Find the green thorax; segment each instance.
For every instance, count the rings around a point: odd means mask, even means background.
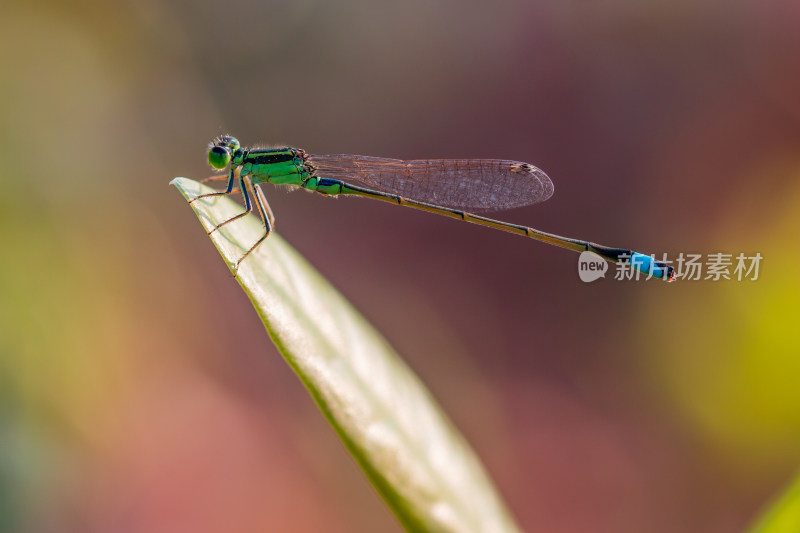
[[[241,174],[250,176],[254,184],[267,182],[278,185],[285,184],[302,186],[307,180],[313,176],[314,168],[308,160],[307,154],[301,149],[286,147],[284,148],[248,150],[237,150],[232,159],[233,166],[241,166]]]

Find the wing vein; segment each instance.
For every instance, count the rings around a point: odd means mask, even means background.
[[[423,160],[402,160],[356,155],[336,154],[332,155],[310,155],[310,160],[317,167],[316,174],[321,177],[337,179],[343,182],[453,209],[461,209],[476,212],[494,211],[536,204],[546,200],[553,194],[553,184],[545,173],[533,165],[511,160],[445,159]]]

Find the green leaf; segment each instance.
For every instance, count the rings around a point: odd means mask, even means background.
[[[749,533],[796,533],[800,531],[800,476],[798,476],[790,487],[777,499],[759,519],[755,525],[749,531]]]
[[[360,467],[407,530],[431,532],[512,532],[519,531],[473,451],[439,408],[428,391],[377,331],[317,272],[281,238],[274,233],[241,264],[237,278],[265,324],[268,333],[289,365],[293,368]],[[212,241],[231,267],[264,232],[260,219],[252,214],[227,225],[211,234]],[[226,197],[203,198],[191,204],[206,230],[242,212],[243,207]],[[177,178],[172,182],[188,200],[211,190],[205,186],[184,178]]]

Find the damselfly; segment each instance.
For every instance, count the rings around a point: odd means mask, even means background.
[[[610,247],[548,233],[528,227],[500,221],[473,214],[532,205],[547,200],[553,193],[553,184],[545,173],[531,164],[508,160],[456,159],[402,160],[356,155],[310,155],[297,148],[245,149],[234,136],[219,136],[209,145],[208,161],[216,170],[230,167],[229,174],[208,179],[227,179],[227,188],[223,191],[201,195],[191,200],[231,194],[237,179],[245,204],[246,211],[214,227],[209,233],[252,212],[254,204],[264,224],[265,234],[239,259],[234,268],[235,275],[240,264],[270,234],[275,224],[275,218],[260,187],[264,183],[295,186],[330,196],[347,195],[361,196],[428,211],[512,233],[578,252],[590,251],[611,262],[627,264],[652,277],[671,281],[675,279],[674,268],[645,255],[625,249]]]

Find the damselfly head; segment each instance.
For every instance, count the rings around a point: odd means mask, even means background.
[[[240,143],[235,137],[225,135],[217,137],[213,140],[209,147],[208,158],[209,164],[216,169],[224,169],[230,163],[232,156],[240,147]]]

